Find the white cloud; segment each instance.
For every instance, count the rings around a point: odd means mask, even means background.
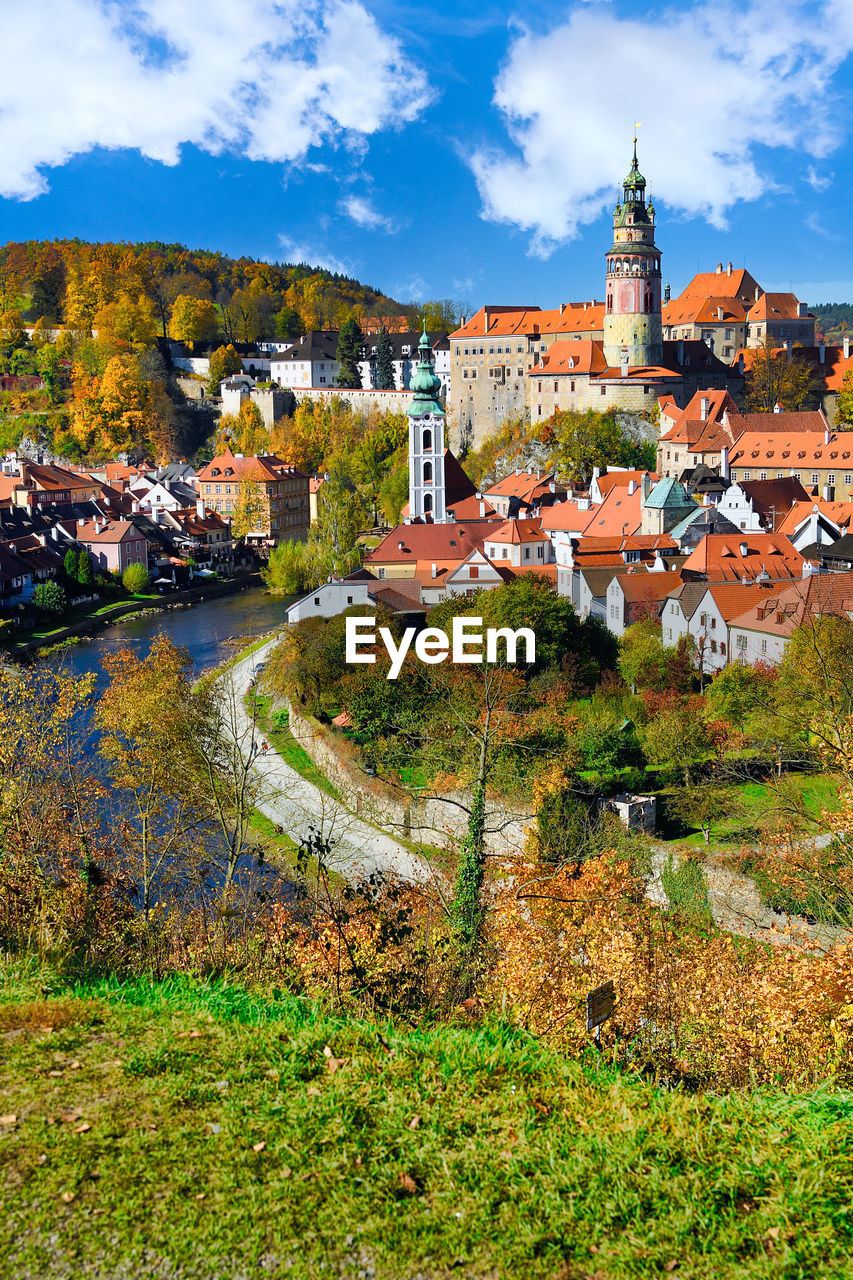
[[[801,165],[791,150],[765,163],[756,158],[755,147],[788,148],[820,161],[839,143],[842,112],[832,100],[832,77],[853,48],[853,7],[848,0],[797,0],[785,7],[772,0],[706,0],[693,8],[657,12],[644,19],[624,19],[609,5],[576,6],[566,22],[544,33],[526,31],[516,38],[495,85],[494,103],[503,116],[516,150],[479,150],[469,157],[488,219],[512,224],[532,234],[532,251],[543,256],[615,202],[616,188],[629,166],[631,122],[641,120],[640,165],[656,192],[670,205],[722,228],[728,208],[788,184]]]
[[[190,142],[214,154],[231,149],[255,160],[294,162],[319,143],[355,144],[365,136],[416,118],[431,96],[424,75],[410,63],[398,41],[383,32],[360,0],[320,0],[311,6],[289,0],[43,0],[37,5],[6,6],[3,20],[6,55],[0,86],[0,195],[31,199],[48,189],[43,170],[96,147],[136,149],[146,156],[169,165],[179,162],[181,145]]]
[[[389,233],[400,229],[403,224],[390,217],[381,214],[374,206],[369,198],[352,194],[342,200],[340,206],[344,213],[349,217],[359,226],[365,229],[382,231]]]
[[[322,268],[330,272],[352,277],[356,276],[358,264],[349,260],[341,259],[308,242],[294,239],[280,233],[278,240],[286,261],[295,264],[304,263],[310,266]]]

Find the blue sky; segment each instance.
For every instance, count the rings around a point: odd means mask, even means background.
[[[402,300],[446,296],[470,303],[556,303],[603,296],[603,259],[617,183],[629,166],[633,121],[640,121],[640,160],[657,204],[664,273],[676,294],[693,273],[722,261],[747,266],[766,289],[793,289],[809,302],[853,300],[853,262],[847,236],[849,175],[853,169],[853,0],[715,0],[670,6],[633,0],[582,0],[552,5],[345,0],[148,0],[45,0],[4,14],[6,55],[0,93],[0,238],[158,239],[283,261],[302,259],[348,272]]]

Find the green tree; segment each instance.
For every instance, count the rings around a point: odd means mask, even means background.
[[[341,388],[362,388],[360,365],[363,358],[364,336],[358,321],[352,315],[340,326],[336,357],[341,367],[335,383]]]
[[[307,555],[311,568],[311,580],[314,585],[331,577],[342,577],[357,567],[361,559],[357,544],[358,535],[364,527],[365,513],[360,495],[350,489],[339,479],[333,476],[320,489],[318,500],[318,516],[311,528],[307,546]]]
[[[32,601],[35,608],[41,612],[57,615],[64,613],[67,607],[67,598],[64,589],[57,583],[53,581],[36,584],[33,592]]]
[[[146,567],[140,563],[134,563],[127,566],[122,576],[122,582],[126,590],[131,594],[141,594],[148,588],[150,581],[150,575]]]
[[[555,414],[550,423],[555,443],[555,451],[562,472],[568,480],[585,487],[590,483],[595,466],[603,470],[609,464],[620,464],[626,452],[626,441],[612,413],[604,414],[591,410],[584,411],[571,410]]]
[[[93,580],[93,572],[91,558],[90,554],[86,548],[82,548],[79,554],[77,569],[77,581],[83,587],[91,587]]]
[[[210,395],[218,395],[221,382],[231,375],[242,373],[242,361],[232,344],[220,346],[211,354],[207,386],[207,390]]]
[[[232,533],[235,538],[242,538],[253,532],[263,532],[268,522],[268,511],[263,486],[259,481],[246,480],[241,483],[239,493],[236,500],[232,521]]]
[[[306,544],[288,540],[280,543],[271,550],[267,564],[261,570],[261,575],[268,590],[274,594],[289,595],[299,594],[308,588],[310,571],[307,561],[308,556]]]
[[[281,340],[294,341],[304,332],[304,326],[301,315],[295,308],[286,305],[277,312],[275,320],[275,337]]]
[[[393,527],[400,523],[402,509],[409,497],[409,476],[407,463],[404,463],[389,472],[381,484],[378,493],[379,502],[385,521]]]
[[[376,385],[378,390],[392,390],[396,389],[395,373],[393,361],[393,347],[386,327],[383,324],[377,337],[376,354]]]
[[[68,548],[65,554],[63,565],[64,571],[68,579],[76,582],[78,573],[78,552],[73,548]]]

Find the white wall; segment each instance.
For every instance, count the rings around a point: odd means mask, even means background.
[[[368,594],[369,583],[340,581],[324,584],[289,607],[287,611],[288,623],[294,623],[310,617],[319,617],[330,618],[338,615],[354,605],[369,606],[373,604]]]

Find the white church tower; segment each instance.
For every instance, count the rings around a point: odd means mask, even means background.
[[[416,520],[437,523],[447,523],[449,519],[446,508],[444,465],[445,437],[445,412],[438,400],[441,382],[433,370],[431,345],[424,326],[419,346],[419,363],[409,385],[415,395],[407,411],[409,422],[409,522]]]

